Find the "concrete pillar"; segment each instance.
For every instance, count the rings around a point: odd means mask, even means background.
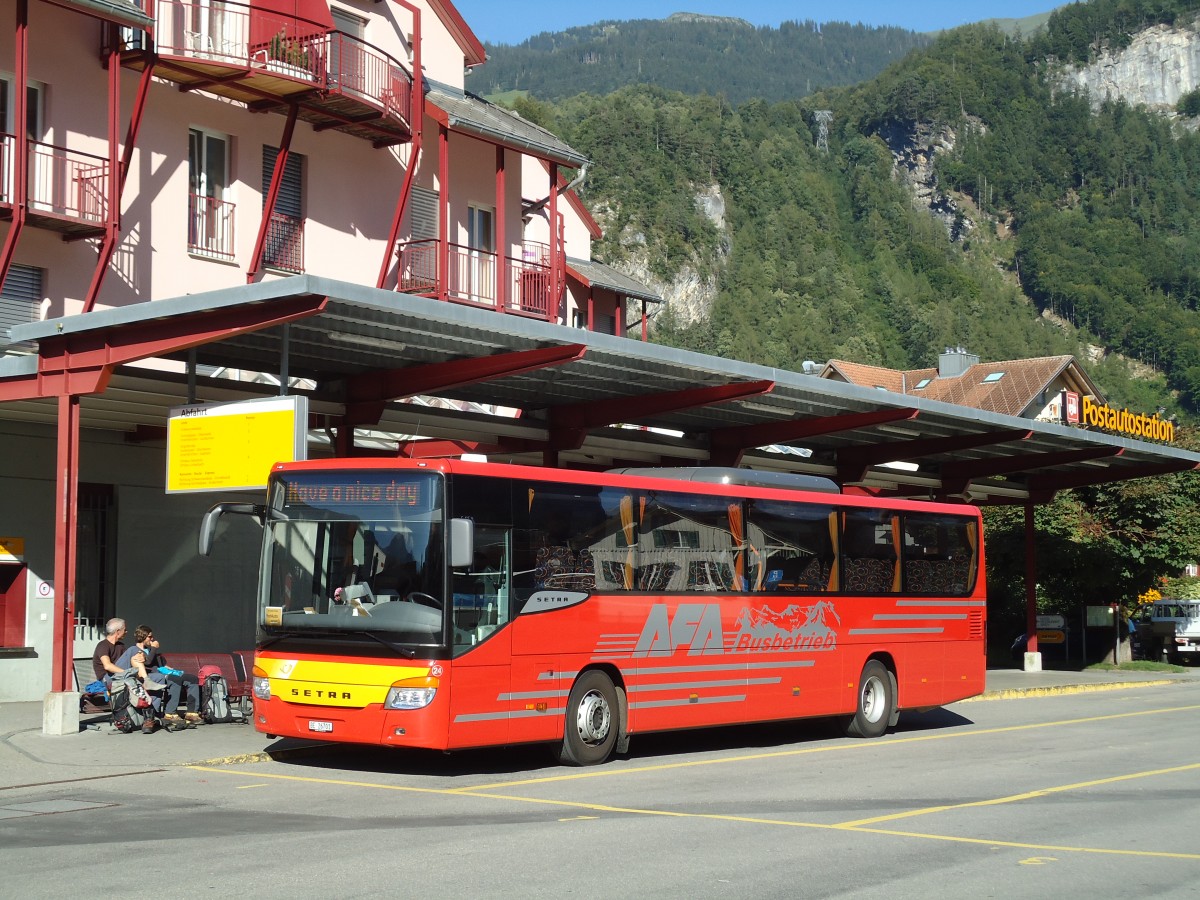
[[[1042,654],[1039,652],[1026,652],[1024,655],[1024,671],[1029,672],[1042,672]]]
[[[52,691],[44,695],[42,734],[51,735],[66,735],[78,733],[80,724],[80,693],[71,691],[61,692]]]

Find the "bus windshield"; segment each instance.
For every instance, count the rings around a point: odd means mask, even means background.
[[[276,475],[270,485],[260,596],[260,626],[267,635],[301,632],[372,633],[384,637],[388,643],[442,644],[444,631],[444,536],[443,481],[437,473],[299,472]]]

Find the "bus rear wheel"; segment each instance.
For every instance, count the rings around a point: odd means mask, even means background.
[[[885,733],[892,717],[896,700],[894,695],[892,679],[886,667],[877,660],[870,660],[865,665],[860,676],[855,714],[845,719],[844,732],[848,737],[867,738],[879,737]]]
[[[584,673],[573,686],[567,704],[563,744],[559,756],[561,763],[578,766],[597,765],[607,760],[614,749],[619,731],[619,709],[616,690],[610,678],[601,671],[593,670]]]

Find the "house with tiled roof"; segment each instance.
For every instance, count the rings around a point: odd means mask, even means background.
[[[939,367],[908,370],[897,370],[832,359],[821,370],[820,377],[856,385],[880,389],[1012,416],[1055,422],[1064,422],[1063,393],[1087,397],[1102,405],[1106,402],[1099,388],[1070,355],[980,363],[979,357],[959,347],[946,349],[939,357]]]

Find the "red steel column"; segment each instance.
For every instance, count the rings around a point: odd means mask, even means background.
[[[54,631],[51,691],[58,692],[72,690],[77,546],[77,497],[80,427],[80,396],[65,393],[58,398],[58,444],[57,449],[54,581],[55,589]]]
[[[1026,618],[1027,652],[1038,652],[1037,629],[1036,581],[1037,575],[1036,565],[1034,504],[1030,502],[1025,504],[1025,544],[1026,568],[1025,575],[1026,597]]]
[[[424,84],[422,62],[422,43],[420,10],[403,0],[396,0],[397,4],[413,15],[412,47],[412,93],[410,105],[410,129],[412,133],[409,160],[393,217],[376,286],[381,289],[386,287],[387,277],[394,257],[403,216],[407,206],[420,158],[424,125]]]
[[[506,185],[505,150],[502,146],[496,145],[496,210],[495,219],[496,225],[495,238],[497,282],[496,298],[498,310],[505,313],[508,309],[509,295],[511,286],[510,267],[508,263],[506,217]]]
[[[120,54],[118,46],[117,25],[104,24],[109,33],[108,76],[108,182],[106,192],[105,233],[99,249],[97,261],[84,303],[83,312],[90,312],[94,308],[104,276],[110,262],[119,238],[120,218],[121,186],[123,182],[119,140],[120,72]]]
[[[550,295],[547,299],[547,319],[552,322],[557,319],[560,301],[560,296],[561,246],[559,242],[558,209],[558,176],[559,171],[557,163],[551,163],[549,167],[549,212],[548,225],[550,248]]]
[[[281,142],[267,196],[264,202],[262,217],[247,277],[247,283],[252,283],[261,270],[265,239],[270,226],[270,221],[274,211],[290,150],[290,146],[298,113],[298,104],[293,103],[289,109]]]
[[[438,252],[439,286],[439,299],[447,301],[449,293],[449,220],[450,210],[449,187],[449,130],[444,124],[439,129],[439,240]]]

